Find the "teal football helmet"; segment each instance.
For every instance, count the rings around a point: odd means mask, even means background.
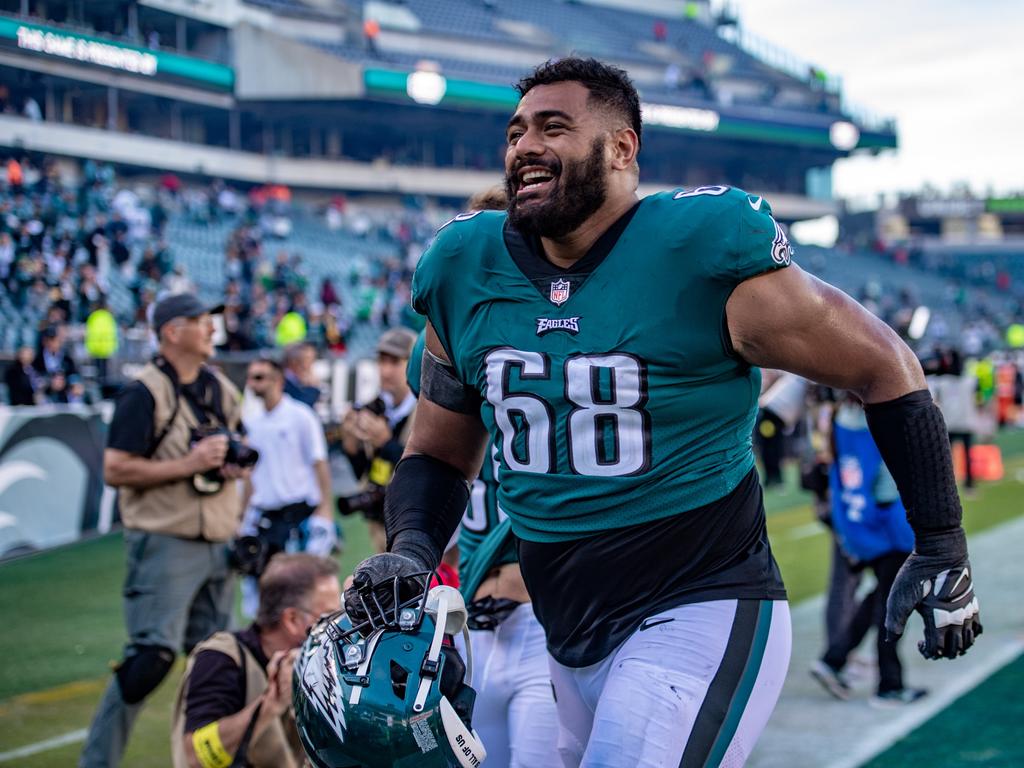
[[[293,705],[301,741],[311,764],[317,768],[475,768],[483,763],[487,753],[470,723],[476,692],[471,688],[472,660],[464,600],[458,590],[443,585],[429,589],[431,573],[395,578],[359,590],[368,619],[355,627],[343,611],[323,618],[311,631],[297,658],[293,681]],[[464,662],[450,641],[460,631],[464,635],[468,661]]]

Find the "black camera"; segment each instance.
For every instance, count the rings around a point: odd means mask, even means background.
[[[382,486],[371,485],[368,489],[347,497],[337,497],[336,505],[340,515],[345,516],[357,513],[363,513],[366,518],[372,520],[383,521],[383,509],[385,490]]]
[[[229,550],[229,563],[232,568],[242,574],[259,578],[265,568],[270,556],[268,542],[259,536],[241,536],[234,541]]]
[[[249,468],[255,465],[259,459],[259,452],[241,442],[240,436],[225,427],[207,424],[198,426],[191,431],[190,440],[193,445],[205,438],[220,435],[224,435],[229,439],[224,463],[236,465],[242,468]],[[220,467],[193,476],[193,485],[196,491],[202,494],[210,494],[218,492],[222,487],[224,479]]]

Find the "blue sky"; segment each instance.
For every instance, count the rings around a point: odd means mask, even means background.
[[[833,74],[841,75],[848,99],[873,113],[897,118],[901,144],[897,153],[842,161],[835,166],[834,185],[836,195],[868,201],[881,192],[920,189],[926,182],[946,191],[962,180],[978,193],[1024,191],[1024,0],[733,0],[746,29]]]

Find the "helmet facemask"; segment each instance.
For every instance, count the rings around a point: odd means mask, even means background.
[[[470,724],[476,694],[471,687],[472,659],[464,600],[458,591],[444,585],[427,590],[432,574],[425,573],[410,577],[397,577],[359,590],[368,619],[354,627],[341,612],[325,618],[312,631],[297,661],[294,692],[296,716],[303,744],[314,766],[399,766],[473,768],[481,764],[487,754]],[[462,631],[468,656],[465,663],[451,642],[452,636]]]

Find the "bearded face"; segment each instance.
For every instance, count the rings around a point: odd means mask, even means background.
[[[508,215],[512,224],[524,234],[556,239],[564,237],[578,228],[604,204],[607,196],[607,182],[605,166],[603,137],[596,137],[589,152],[581,158],[561,161],[556,157],[522,158],[506,175],[506,191],[509,201]]]

